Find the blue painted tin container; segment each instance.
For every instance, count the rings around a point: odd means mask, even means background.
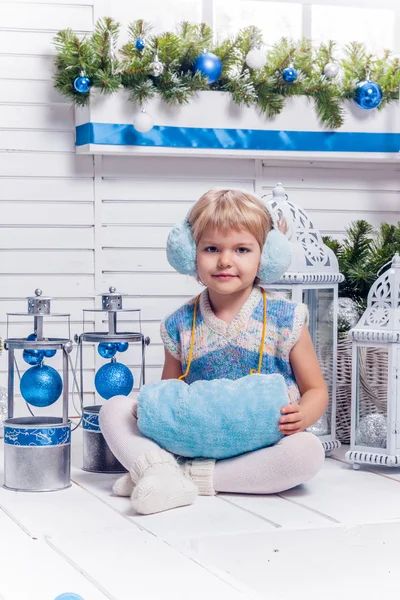
[[[4,423],[4,487],[11,490],[36,492],[55,491],[67,488],[71,485],[70,477],[71,463],[71,424],[63,422],[63,418],[51,417],[20,417],[6,419]]]
[[[123,473],[127,471],[116,458],[111,451],[101,431],[99,423],[99,413],[102,405],[92,405],[83,408],[83,418],[82,422],[83,432],[83,470],[96,473]]]

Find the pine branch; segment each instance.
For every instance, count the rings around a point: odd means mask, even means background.
[[[233,101],[239,106],[250,106],[256,103],[257,99],[257,94],[253,82],[252,82],[248,72],[243,73],[245,74],[231,80],[222,88],[230,93]]]

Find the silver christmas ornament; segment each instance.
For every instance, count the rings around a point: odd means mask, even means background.
[[[339,72],[339,67],[337,63],[330,62],[325,65],[324,69],[324,73],[325,77],[329,78],[333,78],[337,76]]]
[[[363,417],[360,421],[356,433],[356,444],[376,448],[386,448],[387,426],[387,420],[385,416],[379,413],[373,413]]]
[[[318,419],[319,420],[306,430],[312,433],[317,436],[329,435],[330,431],[328,418],[329,417],[325,414]]]
[[[259,69],[265,66],[267,59],[265,54],[266,53],[259,49],[250,50],[246,56],[245,61],[248,66],[253,69]]]
[[[158,77],[162,74],[164,70],[164,66],[159,60],[158,55],[156,55],[153,62],[149,65],[152,69],[154,77]]]
[[[348,298],[338,298],[338,329],[342,331],[346,331],[356,326],[359,320],[360,316],[357,305],[352,299]],[[324,316],[324,320],[331,325],[333,322],[333,312],[334,302],[332,302],[329,307]]]

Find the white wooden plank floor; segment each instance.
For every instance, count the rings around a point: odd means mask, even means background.
[[[399,542],[400,536],[400,469],[366,469],[354,471],[343,462],[343,449],[327,460],[321,473],[309,484],[279,495],[267,497],[232,495],[199,498],[193,506],[151,516],[136,516],[127,499],[111,496],[111,486],[117,476],[85,473],[81,469],[80,435],[74,433],[72,487],[61,492],[40,494],[18,493],[0,488],[0,600],[52,600],[64,591],[80,594],[84,600],[172,599],[177,600],[206,598],[228,600],[271,598],[276,599],[325,599],[346,598],[355,593],[365,600],[376,600],[383,590],[400,594]],[[0,470],[2,478],[3,446],[1,442]]]

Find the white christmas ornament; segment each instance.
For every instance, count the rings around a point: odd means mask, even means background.
[[[339,72],[339,68],[338,64],[331,62],[330,62],[325,65],[324,69],[324,73],[325,77],[329,78],[333,78],[337,76]]]
[[[135,129],[139,132],[144,133],[150,131],[153,127],[154,124],[151,116],[143,110],[141,112],[135,115],[133,122]]]
[[[249,51],[245,58],[246,63],[250,68],[255,69],[259,69],[265,66],[267,61],[265,53],[259,49],[254,49]]]

